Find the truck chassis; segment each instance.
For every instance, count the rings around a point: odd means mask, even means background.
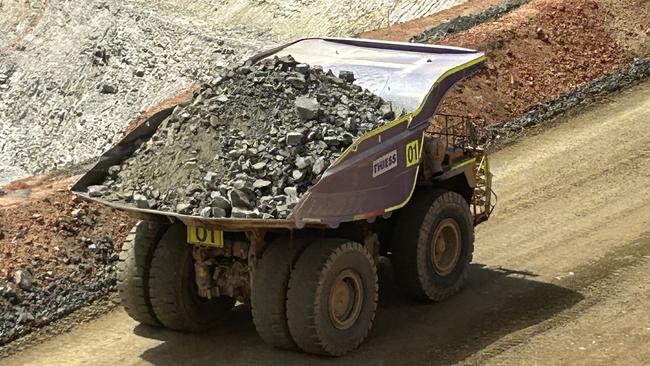
[[[356,141],[301,200],[287,220],[237,219],[212,219],[144,209],[90,197],[84,189],[106,177],[108,167],[125,159],[142,143],[148,139],[172,109],[162,111],[153,116],[102,157],[95,167],[72,187],[73,192],[83,198],[123,210],[140,219],[125,240],[119,261],[118,286],[124,309],[134,319],[144,324],[187,332],[200,331],[214,327],[227,318],[235,306],[250,306],[257,331],[264,341],[276,347],[332,356],[340,356],[358,347],[368,335],[374,319],[379,291],[377,269],[380,257],[390,260],[398,284],[408,296],[426,302],[443,300],[460,290],[466,280],[474,246],[474,226],[488,219],[494,207],[496,197],[492,191],[488,157],[479,145],[481,122],[466,117],[434,114],[441,98],[449,87],[481,66],[484,58],[480,53],[463,49],[361,40],[333,39],[306,39],[256,55],[249,62],[285,52],[301,52],[301,42],[323,42],[330,47],[355,47],[363,52],[428,54],[448,58],[450,65],[435,71],[439,73],[415,112]],[[346,187],[338,178],[371,173],[373,179],[391,163],[397,166],[379,180],[356,180],[360,186]],[[377,196],[389,192],[390,198]]]

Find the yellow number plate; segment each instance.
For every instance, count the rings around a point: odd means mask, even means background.
[[[418,163],[420,158],[420,140],[413,140],[413,141],[407,144],[406,147],[406,167],[409,167]]]
[[[212,230],[199,227],[187,226],[187,242],[193,244],[197,244],[211,246],[219,248],[223,248],[223,231],[217,230]]]

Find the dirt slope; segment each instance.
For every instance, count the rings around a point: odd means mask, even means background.
[[[648,186],[650,155],[647,116],[650,112],[650,83],[644,83],[545,132],[528,138],[493,155],[494,184],[501,199],[492,219],[478,228],[475,262],[469,287],[456,297],[440,304],[422,305],[405,302],[399,298],[389,276],[383,276],[381,305],[374,332],[366,344],[348,356],[334,360],[275,350],[264,345],[255,333],[249,315],[244,311],[228,326],[203,335],[184,335],[138,326],[121,311],[116,311],[13,357],[2,360],[3,365],[146,364],[259,364],[276,365],[299,364],[441,364],[458,363],[477,364],[566,363],[596,364],[645,363],[650,360],[647,344],[650,340],[647,279],[650,274],[650,190]]]
[[[474,77],[457,86],[443,104],[442,108],[445,112],[454,114],[475,113],[489,122],[508,120],[522,114],[536,104],[610,73],[630,62],[633,56],[613,37],[606,20],[615,18],[605,7],[593,0],[576,0],[569,6],[558,0],[534,0],[500,19],[444,39],[440,43],[480,49],[486,52],[488,59],[487,68]]]
[[[496,20],[483,23],[470,29],[432,42],[477,49],[487,53],[487,67],[476,75],[454,87],[442,105],[441,112],[445,113],[478,116],[489,122],[507,121],[520,115],[539,103],[552,99],[592,80],[610,74],[638,57],[643,58],[650,56],[650,2],[643,0],[618,1],[612,0],[577,0],[570,3],[559,0],[533,0]],[[448,20],[447,14],[467,14],[464,9],[468,8],[479,11],[493,4],[477,0],[471,1],[428,17],[408,22],[385,29],[364,33],[362,37],[407,41],[413,36]]]

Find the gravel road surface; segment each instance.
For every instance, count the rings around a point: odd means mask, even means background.
[[[646,82],[566,120],[558,121],[557,126],[539,134],[529,136],[493,155],[494,181],[500,200],[492,219],[478,228],[475,261],[467,289],[450,300],[432,305],[412,304],[401,299],[386,267],[383,272],[381,302],[375,328],[369,339],[359,350],[339,359],[328,359],[297,353],[279,351],[266,346],[256,334],[248,312],[243,310],[227,326],[202,335],[186,335],[139,326],[121,310],[117,310],[2,361],[2,365],[83,365],[87,364],[162,365],[245,364],[268,365],[307,364],[496,364],[641,364],[650,361],[650,286],[647,279],[650,275],[650,174],[650,131],[646,120],[650,110],[650,83]]]

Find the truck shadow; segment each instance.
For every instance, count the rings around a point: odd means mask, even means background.
[[[135,327],[134,332],[140,336],[162,340],[161,344],[147,350],[141,355],[142,359],[155,365],[235,365],[244,364],[267,365],[318,364],[337,365],[382,364],[391,365],[448,364],[461,361],[510,334],[542,322],[581,301],[584,297],[577,292],[555,285],[532,280],[536,274],[500,268],[491,268],[478,264],[472,265],[468,284],[464,290],[451,299],[439,303],[429,304],[415,303],[405,299],[393,279],[389,262],[383,261],[380,267],[380,302],[374,328],[366,342],[357,350],[341,358],[330,358],[274,349],[264,344],[255,331],[249,310],[245,308],[238,309],[230,321],[220,328],[201,334],[183,334],[141,326]]]

